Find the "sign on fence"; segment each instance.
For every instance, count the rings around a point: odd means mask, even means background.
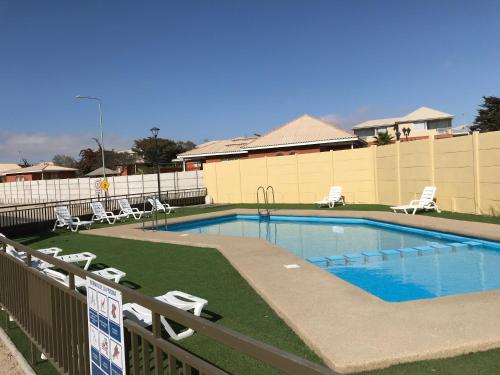
[[[101,179],[96,179],[95,181],[94,179],[94,184],[95,192],[96,196],[100,196],[102,193],[102,189],[101,185],[102,181]]]
[[[120,292],[101,283],[91,278],[87,278],[87,294],[89,341],[90,363],[91,375],[119,375],[126,374],[124,348],[124,337],[122,307],[122,296]]]

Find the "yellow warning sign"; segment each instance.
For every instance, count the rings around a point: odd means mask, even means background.
[[[103,191],[107,192],[110,186],[110,185],[107,179],[105,179],[101,182],[100,186]]]

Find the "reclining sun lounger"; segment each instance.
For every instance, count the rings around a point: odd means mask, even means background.
[[[10,245],[6,245],[6,250],[7,254],[8,254],[23,262],[26,260],[27,255],[26,253],[21,251],[17,251],[15,248]],[[46,248],[35,250],[43,254],[49,255],[56,256],[63,251],[61,248],[55,247],[49,247],[51,248]],[[36,262],[43,262],[36,258],[37,257],[32,257],[32,260]],[[0,232],[0,237],[7,238],[6,236],[1,233]]]
[[[79,264],[77,263],[85,262],[84,269],[87,270],[91,264],[92,260],[96,259],[96,255],[92,253],[88,252],[80,252],[82,253],[77,253],[65,255],[54,257],[65,262],[70,263],[74,263]],[[44,261],[40,261],[40,264],[36,265],[36,269],[37,268],[41,270],[54,267],[54,265]]]
[[[413,200],[407,205],[403,205],[390,207],[395,213],[398,211],[402,211],[406,214],[410,214],[414,215],[418,210],[434,210],[439,213],[440,211],[437,205],[434,201],[434,197],[436,192],[436,186],[426,186],[423,190],[421,197],[417,200]]]
[[[168,203],[162,204],[158,198],[153,199],[148,197],[148,201],[152,207],[153,211],[156,210],[160,212],[160,211],[169,214],[173,211],[175,212],[176,208],[177,209],[181,207],[171,206]]]
[[[52,232],[58,227],[65,227],[73,232],[77,232],[80,226],[84,226],[88,228],[92,225],[92,221],[83,221],[76,217],[72,217],[67,207],[63,206],[58,206],[60,207],[55,207],[56,219]]]
[[[203,308],[208,304],[207,300],[179,291],[171,291],[155,298],[165,303],[183,310],[186,311],[192,311],[195,316],[200,316]],[[144,327],[151,326],[152,324],[152,314],[150,310],[136,303],[128,303],[123,305],[123,313],[125,317],[135,322]],[[194,333],[194,329],[188,328],[177,334],[164,316],[161,316],[161,322],[165,329],[172,339],[178,341],[190,336]]]
[[[122,278],[126,276],[126,273],[114,268],[109,267],[101,270],[92,271],[92,273],[108,280],[114,281],[115,283],[119,283]],[[41,271],[48,276],[69,287],[69,275],[50,269],[45,269]],[[75,275],[75,288],[86,288],[86,280]]]
[[[131,215],[137,220],[141,219],[143,215],[146,216],[152,213],[150,212],[152,211],[140,211],[139,209],[131,207],[129,201],[125,198],[118,200],[121,210],[118,214],[127,218]]]
[[[84,269],[87,270],[94,259],[96,259],[96,255],[92,253],[88,252],[80,252],[82,253],[69,254],[55,257],[58,259],[68,263],[76,263],[85,262]]]
[[[342,195],[342,187],[340,186],[332,186],[330,189],[328,196],[326,196],[321,200],[314,203],[318,205],[318,207],[327,206],[330,208],[333,208],[337,202],[338,203],[344,205],[345,205],[345,201],[343,196]]]
[[[127,215],[115,215],[113,212],[105,210],[101,202],[91,202],[91,206],[93,213],[93,215],[91,219],[93,221],[97,221],[104,222],[105,219],[109,224],[114,224],[116,221],[127,217]]]

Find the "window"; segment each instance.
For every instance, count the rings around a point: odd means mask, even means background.
[[[421,131],[426,130],[426,122],[418,122],[413,124],[413,127],[415,131]]]
[[[387,133],[388,130],[387,127],[379,127],[381,128],[376,128],[375,131],[375,135],[377,135],[379,133]]]
[[[451,126],[451,120],[447,119],[443,120],[439,120],[429,121],[427,124],[427,129],[431,130],[432,129],[437,129],[450,128]]]
[[[375,129],[373,128],[367,128],[365,129],[356,129],[354,130],[355,134],[361,138],[365,138],[367,137],[374,136],[375,134]]]

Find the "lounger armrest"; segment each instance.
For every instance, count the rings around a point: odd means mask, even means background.
[[[77,221],[75,222],[80,223],[80,218],[78,217],[72,217],[72,219],[71,217],[72,221]]]
[[[131,211],[138,213],[142,212],[137,208],[135,207],[131,209],[133,210]]]
[[[409,206],[415,206],[419,204],[420,200],[412,200],[411,202],[410,200]]]
[[[42,272],[48,276],[54,279],[65,282],[67,275],[63,274],[60,272],[50,269],[44,269]]]

